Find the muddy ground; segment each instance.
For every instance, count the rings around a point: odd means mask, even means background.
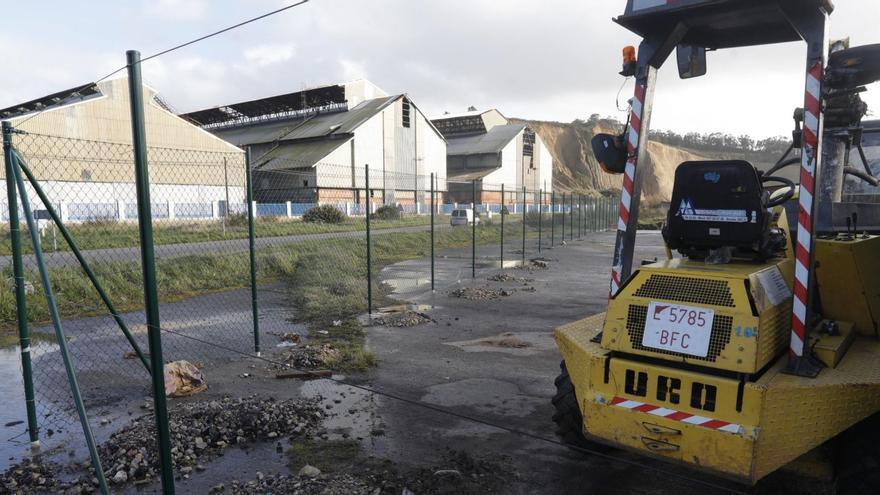
[[[381,274],[400,300],[414,304],[403,318],[382,317],[384,324],[367,327],[367,345],[380,361],[377,368],[362,374],[313,380],[277,379],[275,361],[290,348],[280,347],[285,333],[265,334],[263,360],[216,349],[208,345],[175,355],[203,363],[210,388],[197,396],[171,400],[171,416],[188,414],[200,404],[253,396],[260,400],[316,400],[322,421],[302,431],[261,432],[205,450],[195,449],[185,471],[178,469],[177,493],[408,493],[501,493],[718,494],[746,490],[743,486],[617,451],[600,456],[576,452],[555,442],[551,401],[560,358],[551,337],[554,327],[604,310],[613,234],[594,234],[536,254],[529,244],[527,268],[514,266],[521,255],[511,249],[502,270],[493,249],[479,249],[476,276],[472,278],[469,251],[438,252],[436,271],[441,282],[430,291],[427,259],[388,266]],[[132,419],[146,414],[147,382],[139,377],[135,361],[127,360],[128,373],[103,373],[100,380],[85,379],[87,398],[99,443],[112,441],[111,434],[131,424]],[[222,294],[200,297],[196,305],[163,307],[163,320],[202,339],[210,331],[203,318],[245,318],[248,298],[232,305]],[[75,421],[68,421],[44,445],[42,458],[59,484],[74,489],[86,457]],[[269,296],[262,300],[263,323],[305,336],[305,329],[287,322],[292,315],[280,286],[262,288]],[[641,235],[636,260],[662,256],[661,239],[655,232]],[[134,485],[130,479],[112,485],[118,493],[155,493],[161,489],[154,479]],[[3,469],[29,455],[25,447],[6,444]],[[95,319],[85,319],[74,330],[95,327]],[[105,464],[120,464],[112,454]],[[221,425],[235,432],[240,424]],[[783,488],[766,493],[787,493]],[[306,466],[317,467],[319,476]]]

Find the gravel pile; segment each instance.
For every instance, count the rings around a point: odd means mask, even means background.
[[[228,492],[237,495],[276,493],[303,495],[359,495],[448,494],[481,495],[504,492],[504,487],[518,477],[507,465],[507,460],[500,461],[476,459],[464,452],[448,451],[444,456],[443,463],[435,467],[419,469],[403,473],[388,465],[377,466],[367,463],[360,465],[356,472],[342,473],[323,473],[313,467],[307,472],[302,469],[298,475],[257,474],[257,479],[245,482],[237,481],[232,483]],[[221,492],[217,486],[215,493]]]
[[[530,272],[540,270],[545,270],[549,268],[549,260],[541,258],[532,258],[526,264],[516,266],[516,269],[525,270]]]
[[[269,365],[269,369],[278,371],[291,368],[303,370],[308,370],[323,369],[329,366],[327,363],[332,363],[338,361],[340,357],[339,351],[330,344],[325,344],[321,345],[308,345],[298,348],[292,348],[286,351],[282,354],[281,359],[287,366],[283,366],[273,363]]]
[[[488,281],[499,282],[512,282],[523,283],[532,282],[534,279],[523,278],[517,277],[507,273],[503,272],[491,276],[487,278]]]
[[[470,300],[493,300],[512,295],[512,291],[510,290],[489,288],[467,287],[453,290],[449,292],[449,296],[452,297]]]
[[[280,401],[270,398],[252,396],[245,398],[217,400],[179,404],[169,412],[173,464],[178,475],[187,479],[194,470],[201,471],[204,463],[219,455],[227,446],[244,444],[256,441],[273,441],[285,437],[310,434],[324,417],[315,400],[293,399]],[[137,485],[149,483],[159,478],[155,419],[151,414],[134,419],[132,423],[111,436],[98,450],[109,485],[120,486],[132,482]],[[89,466],[89,474],[74,482],[60,482],[55,480],[41,467],[27,459],[20,465],[11,467],[0,480],[0,487],[13,485],[12,493],[92,493],[96,488],[96,481]]]
[[[423,313],[415,311],[401,311],[387,314],[373,319],[371,324],[379,326],[402,327],[411,327],[434,321],[431,317]]]
[[[57,466],[45,465],[36,460],[30,459],[25,459],[22,463],[11,467],[4,473],[0,479],[0,493],[28,493],[32,491],[37,492],[59,486],[52,473],[58,471]]]

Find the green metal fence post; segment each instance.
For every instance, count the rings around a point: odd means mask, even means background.
[[[566,195],[563,191],[561,199],[561,243],[564,243],[565,237],[565,219],[566,199]]]
[[[251,149],[249,145],[245,151],[246,194],[248,222],[248,231],[251,297],[252,321],[254,340],[254,348],[257,356],[261,356],[261,340],[259,320],[257,280],[257,270],[255,244],[255,227],[254,204],[251,164]]]
[[[502,182],[501,189],[501,205],[500,212],[501,218],[500,253],[500,265],[503,270],[504,266],[504,242],[505,204],[505,186]]]
[[[372,265],[371,252],[371,208],[372,204],[371,199],[371,193],[369,181],[369,165],[367,164],[365,168],[366,211],[365,217],[366,227],[366,246],[367,280],[367,295],[368,317],[372,319],[372,273],[371,269]]]
[[[522,192],[523,192],[522,205],[523,214],[522,225],[522,255],[521,262],[523,266],[525,265],[526,251],[526,212],[527,208],[526,197],[526,188],[524,185]]]
[[[161,332],[153,237],[146,140],[142,78],[139,52],[131,49],[127,54],[127,64],[132,126],[138,216],[144,289],[144,297],[152,375],[152,384],[157,431],[162,488],[164,495],[173,494],[175,490],[174,483],[171,452],[171,445],[164,379],[164,365],[162,354]]]
[[[477,187],[476,186],[476,179],[472,179],[472,211],[473,213],[472,230],[472,278],[475,278],[475,268],[476,236],[477,211],[476,194]]]
[[[539,189],[538,210],[538,252],[541,253],[542,251],[542,226],[543,208],[544,194],[542,189]]]
[[[29,330],[27,315],[25,283],[21,244],[21,238],[16,189],[13,172],[12,125],[7,121],[3,121],[2,126],[4,159],[7,189],[9,224],[12,249],[13,273],[15,284],[16,311],[22,369],[29,440],[35,445],[39,443],[39,432],[36,413]]]
[[[582,227],[583,227],[582,221],[583,215],[583,195],[579,195],[578,198],[578,239],[581,240],[583,235],[583,231]]]
[[[434,233],[435,225],[435,178],[434,173],[430,173],[431,187],[431,198],[430,202],[431,206],[430,221],[430,231],[431,253],[431,287],[432,293],[435,289],[435,231]]]
[[[33,217],[24,183],[14,164],[12,168],[12,174],[19,190],[23,211],[27,224],[42,285],[60,353],[62,357],[72,396],[82,428],[90,458],[100,490],[103,495],[108,495],[109,491],[93,434],[91,429],[73,364],[70,354],[58,311],[53,289],[42,254],[42,250],[40,242],[40,234]]]

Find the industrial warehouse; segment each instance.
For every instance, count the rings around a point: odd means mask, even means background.
[[[471,110],[465,113],[453,115],[448,114],[432,119],[433,123],[447,140],[447,179],[449,183],[449,200],[456,202],[472,201],[471,183],[476,181],[477,203],[501,203],[500,186],[522,198],[523,189],[533,193],[526,199],[527,203],[536,203],[540,201],[534,192],[553,193],[553,161],[548,149],[538,135],[528,125],[512,123],[496,109],[484,111]]]
[[[441,180],[446,174],[446,143],[442,136],[407,95],[388,95],[367,80],[328,86],[189,113],[181,116],[237,146],[251,148],[255,196],[258,202],[331,203],[363,204],[366,167],[371,169],[370,187],[374,190],[374,202],[390,204],[426,205],[425,192],[431,188],[424,178],[433,175]],[[443,187],[439,181],[434,187]]]
[[[95,84],[84,85],[0,110],[0,117],[30,133],[68,140],[71,148],[62,159],[41,161],[34,171],[45,178],[47,191],[58,200],[57,205],[64,220],[81,221],[136,219],[134,173],[127,165],[132,141],[128,80],[122,77]],[[233,208],[240,212],[244,201],[244,153],[239,149],[175,115],[162,100],[155,89],[144,84],[146,127],[154,162],[152,198],[154,215],[157,219],[203,219],[218,218]],[[89,149],[92,142],[108,143],[100,155]],[[185,150],[172,158],[161,150]],[[4,203],[3,220],[8,220],[8,210]],[[39,199],[33,194],[30,200],[39,204]],[[51,149],[44,149],[43,153],[51,156]]]

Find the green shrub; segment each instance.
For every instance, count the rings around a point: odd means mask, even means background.
[[[304,222],[314,223],[335,224],[342,223],[345,219],[345,215],[339,209],[332,205],[320,205],[312,208],[305,212],[302,218]]]
[[[396,220],[401,217],[401,213],[397,206],[393,205],[384,205],[376,210],[372,215],[372,218],[379,220]]]

